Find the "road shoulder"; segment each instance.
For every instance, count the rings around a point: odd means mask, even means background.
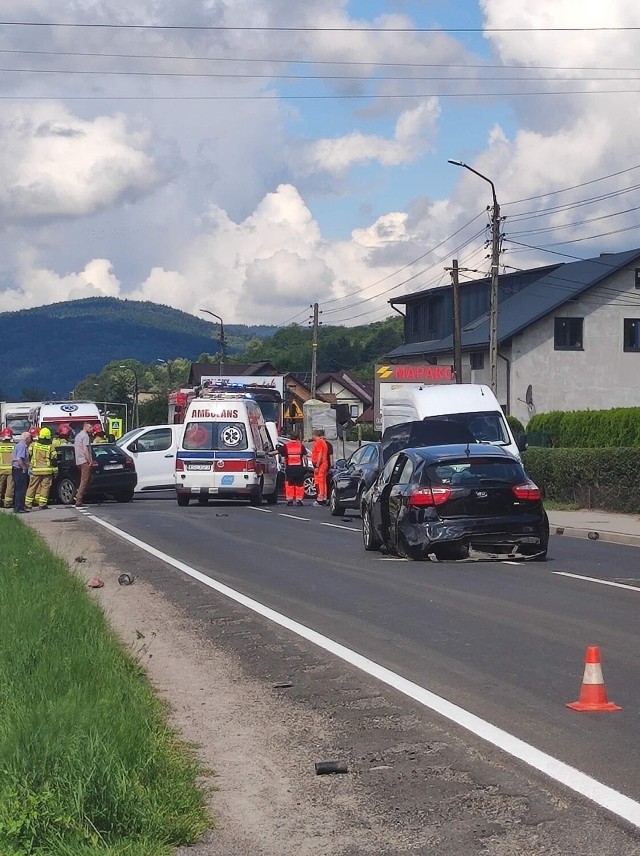
[[[601,854],[640,854],[638,839],[608,821],[590,805],[560,795],[540,777],[517,771],[501,754],[464,737],[407,700],[244,609],[98,528],[71,510],[56,509],[28,521],[84,580],[97,574],[106,584],[93,592],[121,638],[146,669],[155,687],[172,708],[172,721],[187,740],[196,744],[204,765],[216,772],[207,779],[217,826],[200,845],[180,851],[180,856],[253,856],[399,854],[492,854],[506,856],[587,852],[587,842],[599,842]],[[314,761],[345,760],[350,771],[348,775],[315,776]],[[136,577],[132,586],[118,586],[118,576],[124,571]]]

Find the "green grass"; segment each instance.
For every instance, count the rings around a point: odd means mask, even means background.
[[[547,511],[579,511],[582,507],[578,502],[561,502],[544,499],[544,506]]]
[[[28,527],[8,513],[0,516],[1,563],[0,568],[0,853],[4,856],[94,856],[157,856],[172,852],[173,846],[195,842],[209,826],[204,793],[195,782],[202,771],[190,748],[181,743],[167,723],[166,710],[150,688],[143,670],[119,643],[98,606],[87,595],[83,585]]]

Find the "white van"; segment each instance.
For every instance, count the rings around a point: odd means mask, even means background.
[[[193,497],[205,506],[210,498],[246,498],[253,505],[260,505],[264,496],[269,504],[275,504],[278,498],[277,475],[278,467],[273,445],[260,406],[249,397],[238,393],[206,392],[189,404],[177,452],[175,472],[175,486],[178,505],[187,506]]]
[[[174,479],[176,456],[180,439],[184,426],[178,424],[149,426],[133,429],[115,442],[134,460],[138,479],[135,492],[172,489],[176,483]]]
[[[46,401],[34,408],[29,415],[29,420],[31,425],[39,428],[45,426],[49,428],[54,436],[59,425],[65,423],[71,426],[74,436],[81,430],[85,422],[102,425],[102,420],[97,406],[93,401],[76,400],[72,401]]]
[[[519,460],[520,450],[497,399],[488,386],[479,384],[441,384],[427,385],[400,383],[386,383],[380,385],[380,400],[383,431],[391,426],[436,417],[445,417],[460,423],[469,430],[478,442],[501,446]]]

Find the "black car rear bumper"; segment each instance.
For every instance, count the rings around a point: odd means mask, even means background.
[[[546,514],[542,515],[525,515],[521,519],[501,518],[455,519],[417,522],[407,515],[398,523],[399,532],[403,535],[408,545],[424,548],[425,552],[440,545],[459,544],[467,546],[481,552],[510,554],[518,551],[526,555],[532,555],[547,550],[549,535],[549,526]]]

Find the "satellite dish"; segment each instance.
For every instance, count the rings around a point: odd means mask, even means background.
[[[529,384],[526,391],[525,398],[525,402],[528,408],[529,412],[532,412],[535,408],[533,400],[533,393],[532,386],[533,385]]]

